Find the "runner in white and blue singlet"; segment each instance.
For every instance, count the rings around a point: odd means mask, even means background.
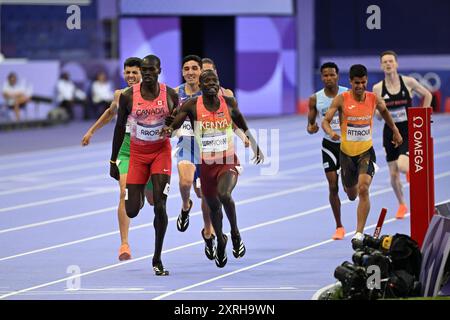
[[[334,97],[349,89],[338,85],[339,76],[338,75],[339,70],[336,64],[332,62],[327,62],[322,65],[320,69],[321,73],[321,79],[325,87],[318,91],[310,97],[309,102],[308,125],[307,129],[308,133],[313,134],[320,130],[315,120],[318,114],[321,121],[328,110]],[[340,150],[340,141],[334,141],[325,133],[322,142],[322,153],[323,165],[328,183],[329,187],[329,201],[332,209],[336,224],[336,230],[331,239],[342,240],[345,235],[345,230],[341,221],[341,205],[338,190],[338,171],[340,168],[339,158]],[[336,114],[333,118],[331,125],[334,131],[340,133],[340,125],[339,114]]]

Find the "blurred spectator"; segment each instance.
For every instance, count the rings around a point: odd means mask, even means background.
[[[107,79],[106,73],[102,71],[97,74],[95,80],[92,85],[92,91],[91,89],[92,97],[93,107],[95,114],[95,118],[98,118],[110,105],[114,98],[114,92],[111,83]]]
[[[8,73],[7,81],[4,83],[2,91],[5,102],[7,106],[14,114],[17,121],[18,121],[23,117],[26,104],[31,99],[32,91],[31,87],[28,87],[24,81],[18,81],[17,76],[14,72]]]
[[[74,113],[73,109],[75,104],[80,104],[83,108],[83,118],[87,120],[87,113],[86,106],[87,108],[86,98],[86,94],[81,90],[77,88],[75,84],[71,81],[68,73],[66,72],[61,74],[60,78],[57,83],[56,89],[57,93],[57,102],[59,107],[61,107],[67,111],[70,120],[74,119]]]

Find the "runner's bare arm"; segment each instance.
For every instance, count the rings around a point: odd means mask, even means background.
[[[245,147],[248,148],[250,144],[250,142],[243,131],[237,127],[235,123],[233,121],[233,130],[235,134],[239,137],[244,144]],[[230,89],[221,88],[223,89],[223,96],[232,97],[234,97],[234,94],[232,90]]]
[[[232,120],[236,125],[239,129],[243,131],[250,142],[250,146],[251,146],[255,156],[251,159],[257,164],[264,162],[264,155],[261,150],[255,139],[249,130],[245,119],[242,113],[240,111],[236,99],[223,96],[227,104]]]
[[[169,112],[172,114],[174,110],[178,107],[179,101],[179,99],[177,91],[175,89],[168,87],[167,88],[168,91],[167,91],[170,98],[170,101],[168,101]]]
[[[376,96],[381,98],[382,86],[382,82],[380,81],[373,86],[372,91],[373,92],[377,95]],[[378,110],[376,110],[375,113],[375,115],[378,120],[382,120],[382,117]]]
[[[336,112],[341,110],[343,103],[343,98],[341,94],[340,94],[334,98],[322,122],[322,127],[325,132],[326,133],[334,140],[336,141],[340,139],[340,137],[337,133],[332,130],[331,126],[331,122]]]
[[[317,106],[316,108],[317,99],[315,94],[314,94],[310,96],[309,101],[308,121],[307,130],[308,133],[311,134],[318,133],[316,132],[320,129],[319,128],[316,122],[317,112]]]
[[[235,134],[239,137],[244,144],[245,147],[248,148],[250,144],[250,142],[244,132],[236,126],[236,125],[233,121],[233,130]]]
[[[198,98],[193,98],[186,101],[179,107],[175,117],[170,125],[166,125],[162,130],[160,136],[167,135],[172,135],[173,131],[179,128],[180,128],[184,121],[188,115],[191,120],[196,119],[196,114],[195,110],[197,99]]]
[[[82,139],[82,146],[85,146],[89,144],[91,139],[95,132],[110,122],[117,113],[117,109],[119,99],[121,92],[121,90],[116,90],[114,94],[114,99],[112,103],[110,105],[93,125],[89,128],[85,134]]]
[[[167,87],[168,91],[168,102],[169,112],[169,116],[166,117],[165,121],[165,125],[168,126],[172,123],[175,117],[178,105],[179,105],[179,98],[177,92],[173,89],[169,87]]]
[[[112,152],[110,160],[115,163],[116,160],[125,135],[127,119],[131,112],[132,106],[132,90],[127,90],[120,96],[119,103],[119,107],[118,116],[114,132],[112,148]]]
[[[382,98],[377,96],[377,102],[376,107],[379,112],[388,126],[393,132],[393,139],[392,143],[393,143],[395,147],[397,147],[403,143],[403,140],[401,135],[389,111],[388,110],[384,101]]]
[[[408,87],[419,94],[424,97],[423,107],[429,106],[431,106],[432,99],[432,95],[428,89],[427,89],[422,85],[414,78],[405,76],[404,78],[406,86]]]
[[[225,89],[224,87],[223,91],[223,95],[229,97],[234,97],[234,94],[232,90],[230,89]]]

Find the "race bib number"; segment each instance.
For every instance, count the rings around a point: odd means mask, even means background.
[[[354,127],[348,126],[346,132],[346,137],[347,141],[369,141],[371,138],[371,129],[369,125],[365,126],[359,127]]]
[[[405,108],[400,108],[398,109],[390,110],[390,113],[395,123],[396,122],[402,122],[407,121],[407,113]]]
[[[339,131],[340,129],[340,124],[339,115],[335,115],[332,120],[331,123],[331,127],[333,131]]]
[[[225,132],[224,134],[212,136],[204,136],[201,138],[202,148],[202,152],[222,152],[228,149],[228,138]]]
[[[193,136],[194,134],[190,120],[186,119],[183,123],[181,127],[177,130],[177,134],[176,132],[177,137],[186,136]]]
[[[162,139],[164,137],[160,137],[160,132],[164,125],[163,123],[159,123],[151,126],[144,126],[140,124],[136,124],[136,138],[140,140],[147,141],[157,141]]]

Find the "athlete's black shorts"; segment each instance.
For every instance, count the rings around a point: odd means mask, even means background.
[[[322,157],[323,167],[325,172],[337,171],[340,167],[340,143],[335,143],[330,141],[326,139],[323,139],[322,144]]]
[[[395,149],[394,145],[392,143],[393,137],[393,133],[391,129],[386,125],[384,125],[383,132],[383,146],[385,150],[386,156],[386,161],[389,162],[394,161],[398,159],[400,155],[404,155],[409,156],[408,131],[408,124],[406,121],[404,122],[395,123],[403,139],[403,143]]]
[[[363,153],[359,155],[355,156],[349,156],[341,151],[340,154],[342,181],[345,187],[350,188],[354,186],[358,183],[358,179],[360,174],[368,174],[373,178],[375,172],[376,154],[372,146],[370,149]]]

